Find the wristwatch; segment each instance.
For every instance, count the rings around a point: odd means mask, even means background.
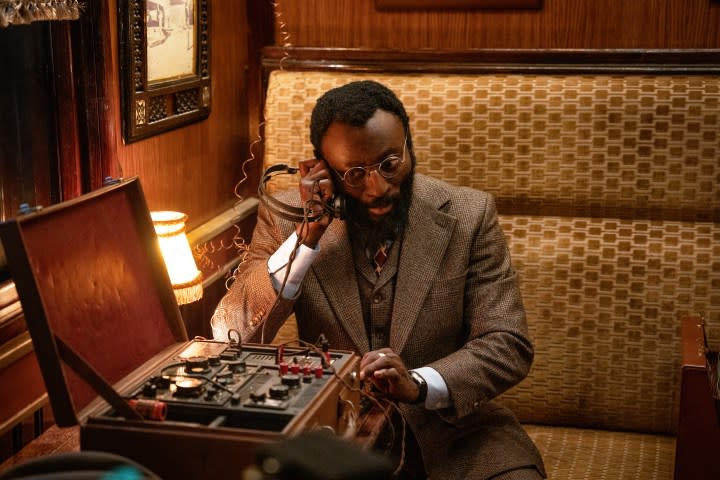
[[[424,378],[420,374],[413,370],[410,370],[409,373],[411,378],[417,385],[419,389],[419,394],[417,398],[414,402],[410,403],[416,405],[419,404],[424,404],[427,396],[428,386]]]

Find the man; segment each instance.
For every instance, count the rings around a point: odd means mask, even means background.
[[[317,158],[300,163],[300,191],[277,198],[305,206],[312,221],[295,224],[275,217],[261,206],[249,256],[240,266],[234,283],[214,314],[238,327],[244,341],[268,341],[294,310],[301,339],[314,343],[323,334],[332,348],[353,350],[361,354],[360,377],[397,402],[422,455],[407,462],[434,479],[540,479],[545,473],[539,452],[510,411],[491,400],[526,377],[533,358],[522,301],[491,195],[476,190],[456,187],[414,172],[415,157],[407,113],[393,92],[376,82],[362,80],[329,91],[318,100],[311,117],[311,140]],[[316,213],[335,196],[345,197],[345,221]],[[415,470],[411,478],[425,478]]]

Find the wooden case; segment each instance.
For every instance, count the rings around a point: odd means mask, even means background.
[[[720,458],[716,455],[720,444],[720,389],[718,385],[718,353],[708,349],[704,320],[698,316],[687,316],[682,318],[681,329],[682,346],[681,385],[679,405],[679,415],[675,461],[674,480],[712,480],[720,478]]]
[[[226,478],[231,471],[239,472],[254,460],[257,446],[314,429],[331,430],[343,436],[352,436],[359,405],[357,370],[359,358],[350,352],[329,351],[332,365],[317,369],[325,353],[286,347],[285,358],[303,355],[307,365],[313,364],[313,381],[301,384],[302,395],[290,396],[278,421],[272,408],[256,408],[238,382],[217,391],[229,398],[234,390],[236,405],[218,410],[216,396],[206,414],[206,405],[200,401],[186,415],[189,400],[179,399],[180,408],[174,408],[172,396],[180,389],[175,377],[170,377],[176,390],[163,390],[167,403],[167,419],[160,421],[145,420],[126,401],[144,394],[148,380],[163,377],[167,367],[203,357],[204,352],[215,363],[228,347],[253,371],[246,376],[267,379],[253,390],[270,389],[271,378],[282,384],[277,347],[195,339],[189,340],[170,284],[139,180],[135,177],[63,203],[0,224],[0,237],[16,284],[57,424],[62,427],[80,424],[81,449],[114,452],[136,460],[165,478]],[[231,368],[224,361],[215,368]]]

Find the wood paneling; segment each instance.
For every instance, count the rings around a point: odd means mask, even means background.
[[[616,49],[621,48],[715,48],[720,46],[720,3],[707,0],[643,0],[629,1],[607,0],[546,0],[540,10],[482,10],[376,11],[373,0],[278,0],[276,9],[293,46],[414,49],[441,48],[448,50],[478,48],[540,49],[562,48]],[[283,29],[277,28],[276,44],[282,44]]]
[[[114,82],[109,97],[109,105],[113,112],[112,125],[115,130],[116,164],[115,171],[125,177],[139,175],[150,210],[168,209],[181,211],[189,215],[188,228],[192,229],[230,206],[238,200],[234,193],[235,185],[243,176],[241,170],[243,161],[247,158],[248,146],[247,123],[248,119],[246,90],[248,64],[246,2],[234,0],[214,0],[210,6],[211,68],[211,111],[209,119],[127,145],[123,144],[121,133],[118,38],[116,0],[112,0],[109,12],[112,64],[110,80]],[[250,164],[248,170],[252,178],[240,187],[242,196],[253,195],[258,168]]]
[[[113,43],[111,40],[110,15],[114,13],[114,5],[104,2],[91,2],[86,7],[80,19],[73,26],[73,48],[74,70],[72,74],[77,85],[78,107],[78,121],[81,136],[79,147],[81,152],[83,193],[101,187],[105,176],[118,177],[115,141],[120,132],[115,120],[119,96],[117,72],[111,63]]]
[[[53,91],[53,77],[59,74],[50,60],[52,56],[52,36],[48,23],[37,22],[26,25],[0,28],[0,221],[15,217],[20,203],[45,206],[57,201],[59,194],[56,180],[57,146],[55,140],[55,109]]]

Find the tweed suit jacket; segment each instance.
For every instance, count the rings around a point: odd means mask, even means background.
[[[392,318],[388,346],[400,355],[408,368],[429,366],[438,371],[448,386],[452,407],[432,411],[419,406],[401,404],[402,413],[416,436],[428,474],[433,479],[486,478],[511,469],[533,465],[544,474],[540,453],[510,411],[491,400],[527,376],[533,356],[523,305],[504,235],[498,223],[493,196],[470,188],[459,187],[416,173],[408,221],[400,247]],[[314,343],[322,332],[329,340],[331,348],[353,350],[363,355],[369,348],[350,240],[343,220],[333,220],[320,241],[320,252],[303,281],[295,300],[278,300],[267,270],[267,260],[294,230],[294,223],[274,217],[261,206],[248,257],[240,266],[233,284],[214,314],[232,321],[245,341],[269,341],[290,314],[295,312],[300,338]],[[299,193],[291,191],[277,197],[284,201],[299,204]]]

